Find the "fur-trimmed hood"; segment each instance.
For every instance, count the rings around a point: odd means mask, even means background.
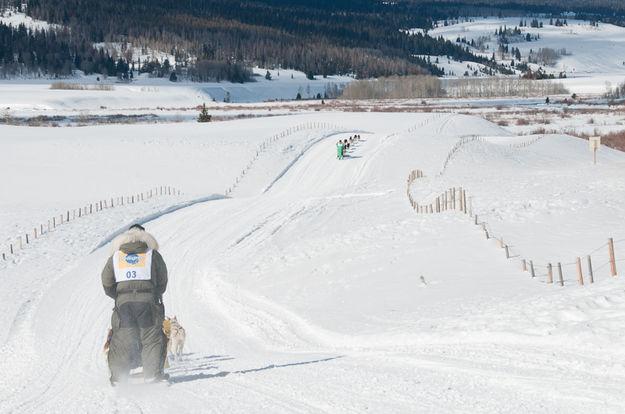
[[[112,254],[119,250],[121,250],[121,246],[128,243],[142,242],[146,244],[148,248],[154,250],[158,250],[159,248],[158,242],[156,240],[151,234],[145,231],[135,228],[133,228],[121,234],[113,239],[112,244]]]

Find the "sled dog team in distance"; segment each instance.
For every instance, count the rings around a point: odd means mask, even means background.
[[[347,150],[349,150],[354,144],[360,140],[360,135],[358,134],[359,135],[350,136],[349,139],[339,140],[336,145],[337,145],[337,159],[342,160]]]

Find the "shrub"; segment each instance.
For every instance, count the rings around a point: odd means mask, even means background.
[[[198,119],[198,122],[210,122],[212,118],[212,117],[209,113],[208,115],[207,109],[205,105],[205,103],[203,103]]]

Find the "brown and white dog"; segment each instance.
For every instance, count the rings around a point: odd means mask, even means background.
[[[105,343],[103,351],[104,351],[105,358],[108,364],[108,357],[109,349],[112,338],[113,333],[112,329],[109,329],[107,335],[107,339]]]
[[[183,353],[183,349],[186,337],[186,333],[183,327],[179,323],[175,315],[171,320],[170,347],[169,351],[171,352],[175,360],[181,361]]]

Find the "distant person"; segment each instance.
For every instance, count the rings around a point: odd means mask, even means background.
[[[133,366],[133,356],[139,343],[141,350],[141,360],[145,382],[150,383],[168,380],[169,376],[163,372],[166,355],[167,338],[163,332],[164,308],[162,296],[166,289],[168,280],[166,264],[158,251],[159,246],[155,238],[140,225],[135,224],[112,241],[112,255],[108,260],[102,272],[102,282],[105,293],[116,301],[112,317],[112,336],[109,347],[108,362],[111,374],[110,381],[113,386],[126,379]]]
[[[343,154],[344,148],[342,140],[339,140],[337,144],[337,157],[340,161],[343,157]]]

